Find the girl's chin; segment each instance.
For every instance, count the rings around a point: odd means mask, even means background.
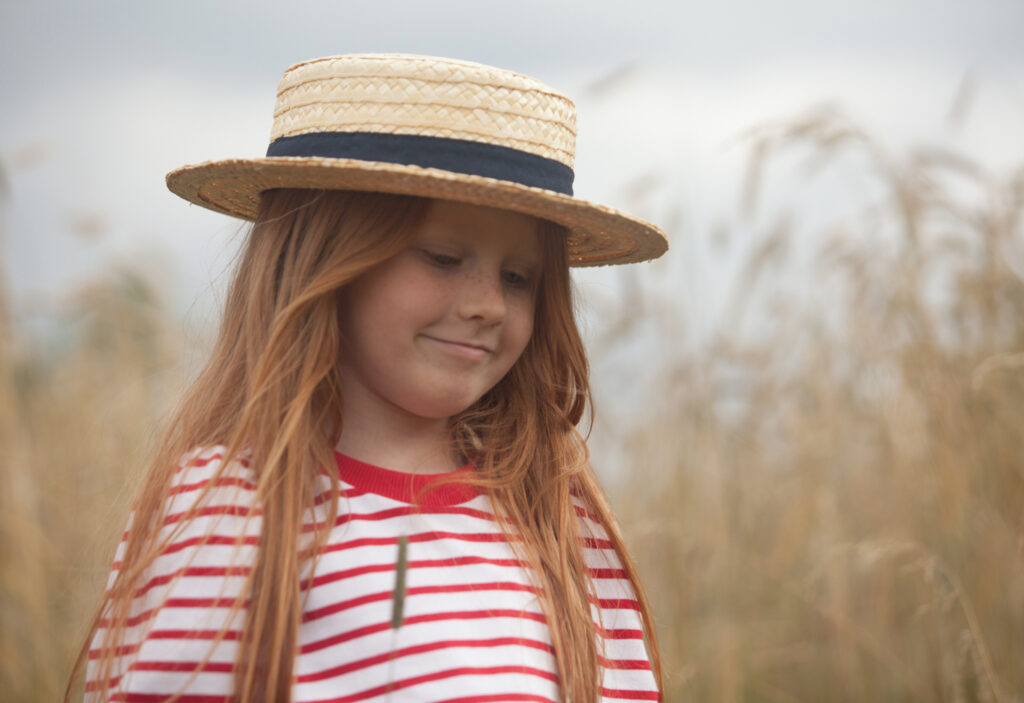
[[[418,402],[408,403],[403,407],[407,412],[425,419],[433,419],[437,420],[448,419],[463,412],[477,402],[481,396],[467,396],[463,395],[448,397],[433,395]]]

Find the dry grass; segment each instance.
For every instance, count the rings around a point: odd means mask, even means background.
[[[54,318],[57,327],[44,343],[13,327],[7,309],[3,309],[0,366],[0,592],[0,697],[11,703],[58,700],[108,570],[111,547],[119,537],[145,447],[172,394],[178,348],[166,331],[168,322],[143,281],[128,272],[117,272],[101,283],[79,291]]]
[[[816,240],[813,290],[822,290],[816,305],[767,294],[783,270],[791,232],[784,218],[754,250],[721,330],[742,328],[741,319],[763,319],[751,334],[720,336],[675,355],[663,369],[654,420],[622,429],[622,441],[642,478],[617,504],[656,609],[672,701],[1020,701],[1024,679],[1024,284],[1008,262],[1022,263],[1021,219],[1024,175],[998,182],[959,156],[932,149],[895,157],[840,120],[820,114],[754,134],[747,200],[751,212],[776,154],[797,150],[819,166],[846,154],[878,187],[876,200]],[[8,702],[53,700],[60,690],[122,520],[127,483],[179,383],[180,350],[169,318],[139,277],[117,272],[54,312],[62,334],[30,337],[0,299],[0,686]],[[647,313],[674,323],[681,309],[647,302]],[[606,344],[595,355],[616,353]]]
[[[624,433],[643,478],[620,504],[625,529],[650,588],[668,666],[671,700],[732,701],[1019,701],[1024,688],[1024,304],[1022,214],[1024,171],[1000,183],[955,154],[920,150],[897,159],[833,115],[815,114],[801,121],[754,134],[751,199],[769,153],[795,150],[817,162],[840,158],[839,146],[881,186],[881,198],[818,240],[809,289],[819,292],[811,306],[783,299],[782,313],[757,308],[764,322],[747,341],[729,335],[673,360],[664,371],[663,393],[649,424]],[[734,316],[773,297],[762,283],[787,271],[777,259],[783,234],[771,231],[749,261]],[[722,319],[721,329],[738,329],[737,319]]]

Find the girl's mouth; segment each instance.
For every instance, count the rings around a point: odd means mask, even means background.
[[[429,340],[430,340],[447,352],[460,357],[472,360],[484,360],[492,353],[491,349],[483,345],[471,343],[462,342],[424,335]]]

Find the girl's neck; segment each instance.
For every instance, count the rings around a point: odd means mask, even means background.
[[[341,453],[372,465],[408,473],[427,474],[447,473],[459,469],[464,463],[453,451],[448,426],[448,419],[423,418],[409,413],[395,406],[360,402],[359,391],[350,385],[345,388],[342,435],[335,449]]]

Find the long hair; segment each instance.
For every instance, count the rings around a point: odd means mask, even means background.
[[[130,625],[131,601],[150,564],[175,537],[161,530],[162,507],[181,458],[196,447],[225,444],[222,472],[233,457],[243,457],[254,475],[261,530],[245,589],[232,605],[230,616],[246,609],[234,676],[237,701],[289,701],[302,604],[301,573],[312,567],[337,517],[339,488],[335,472],[326,472],[332,484],[326,519],[318,521],[311,543],[302,543],[303,516],[315,508],[317,488],[341,435],[343,390],[337,364],[342,345],[337,322],[339,291],[362,274],[403,250],[425,213],[430,201],[404,196],[333,191],[281,190],[266,192],[230,285],[219,334],[209,362],[190,388],[159,442],[135,505],[116,576],[106,592],[72,674],[81,672],[95,634],[102,631],[92,691],[105,700],[116,675],[119,647]],[[538,293],[533,336],[512,370],[478,402],[450,421],[455,447],[477,466],[471,481],[488,491],[495,506],[508,518],[507,531],[519,535],[521,555],[530,565],[550,628],[563,697],[574,703],[599,699],[600,663],[590,606],[592,587],[584,561],[577,503],[604,527],[637,594],[655,674],[661,690],[660,662],[648,605],[614,519],[589,466],[585,442],[576,428],[590,401],[587,360],[573,314],[564,229],[539,220],[545,262]],[[178,526],[198,514],[205,490]],[[227,634],[225,625],[214,645]]]

